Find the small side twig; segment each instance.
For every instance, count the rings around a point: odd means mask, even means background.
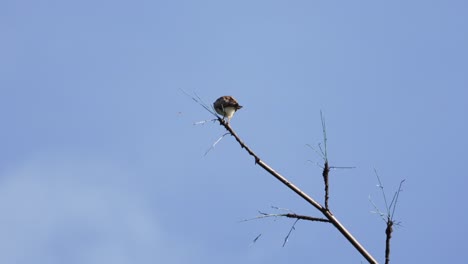
[[[215,112],[213,108],[213,106],[209,105],[202,100],[200,96],[197,95],[199,94],[194,93],[194,95],[191,95],[184,90],[182,89],[180,89],[183,93],[189,97],[194,101],[200,105],[206,110],[212,114],[213,116],[218,117],[218,116]]]
[[[242,220],[241,222],[249,221],[254,220],[272,217],[276,218],[277,217],[284,217],[297,219],[294,222],[285,238],[282,246],[284,247],[288,241],[290,236],[292,232],[295,228],[296,223],[300,220],[304,220],[318,222],[322,222],[331,223],[328,219],[303,215],[299,215],[295,213],[290,213],[274,214],[270,214],[259,211],[260,215],[254,218]],[[291,210],[276,207],[272,206],[272,208],[274,208],[278,210],[284,210],[289,211]],[[256,242],[261,235],[261,234],[256,237],[252,243],[252,244]]]
[[[214,142],[210,148],[205,152],[204,156],[205,156],[213,149],[214,149],[215,146],[227,135],[229,135],[229,133],[226,133],[224,134]]]
[[[294,229],[295,231],[295,227],[296,223],[300,220],[298,218],[293,224],[290,229],[287,235],[284,240],[282,247],[284,247],[287,242],[288,242],[289,238],[289,237],[291,234]]]
[[[305,215],[301,215],[293,213],[274,214],[270,214],[259,211],[259,216],[253,218],[247,219],[242,220],[241,222],[243,222],[260,219],[264,218],[275,217],[283,217],[292,218],[300,220],[304,220],[318,222],[330,222],[328,219],[316,217],[309,216]]]

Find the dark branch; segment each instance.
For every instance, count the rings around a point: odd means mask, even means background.
[[[288,213],[283,215],[289,218],[295,218],[299,220],[303,220],[319,222],[331,222],[327,219],[321,218],[308,216],[304,215],[299,215],[292,213]]]
[[[242,222],[247,221],[258,219],[266,218],[271,217],[283,217],[292,218],[300,220],[312,221],[317,222],[325,222],[330,223],[330,221],[328,219],[316,217],[309,216],[305,215],[301,215],[294,213],[273,214],[270,214],[259,211],[260,216],[250,219],[242,220]]]
[[[386,236],[386,240],[385,257],[385,264],[388,264],[390,261],[390,242],[393,230],[392,225],[393,227],[393,221],[390,219],[388,219],[387,223],[386,232],[385,230]]]
[[[371,201],[376,211],[382,218],[386,222],[386,227],[385,234],[386,232],[385,255],[385,263],[388,264],[390,261],[390,243],[393,231],[393,226],[395,223],[394,217],[395,211],[398,201],[399,195],[402,190],[402,185],[405,180],[402,180],[399,185],[398,191],[396,191],[389,205],[386,196],[382,182],[376,170],[374,169],[378,182],[378,186],[381,190],[386,209],[386,213],[382,213],[372,201]]]
[[[329,209],[328,205],[329,195],[329,174],[330,168],[328,164],[328,163],[327,159],[324,164],[324,166],[322,174],[324,180],[324,184],[325,188],[324,187],[325,195],[325,209]]]

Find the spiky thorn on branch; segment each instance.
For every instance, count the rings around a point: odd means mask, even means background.
[[[205,109],[217,117],[218,122],[232,135],[242,148],[244,148],[254,159],[256,164],[261,167],[271,175],[281,182],[298,195],[322,213],[338,230],[361,254],[369,263],[378,263],[375,259],[354,237],[339,221],[327,208],[323,207],[317,202],[312,198],[288,180],[283,176],[268,165],[243,142],[237,134],[232,128],[229,123],[224,120],[219,116],[218,116],[205,104],[201,104],[201,100],[197,95],[198,101],[191,96],[193,100],[202,105]]]
[[[388,264],[390,261],[390,242],[392,235],[394,225],[400,225],[400,222],[396,223],[394,217],[397,204],[399,196],[402,190],[402,184],[406,181],[404,180],[400,181],[399,188],[394,194],[390,204],[388,204],[385,192],[384,187],[376,170],[374,169],[377,178],[379,183],[376,187],[379,187],[382,193],[383,198],[385,205],[386,213],[382,213],[371,199],[369,196],[369,199],[375,209],[374,213],[378,213],[386,224],[386,228],[385,232],[386,236],[385,251],[385,264]]]

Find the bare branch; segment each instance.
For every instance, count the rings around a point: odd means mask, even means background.
[[[352,235],[338,220],[328,209],[323,207],[316,201],[301,190],[280,174],[273,169],[263,161],[243,142],[237,134],[226,121],[219,117],[218,118],[218,122],[234,137],[241,147],[245,149],[254,159],[256,164],[257,164],[289,188],[322,213],[340,232],[361,254],[369,263],[378,263],[373,257]]]
[[[399,195],[402,190],[402,185],[405,180],[403,180],[400,182],[398,190],[394,194],[390,204],[387,203],[386,195],[384,189],[384,187],[378,174],[376,170],[374,169],[377,178],[379,183],[377,186],[381,190],[384,201],[385,202],[386,212],[385,214],[380,211],[374,203],[370,200],[376,210],[380,215],[386,224],[386,228],[385,232],[386,236],[385,251],[385,263],[388,264],[390,261],[390,243],[393,231],[393,227],[395,224],[394,216],[399,196]],[[399,225],[399,223],[396,224]]]
[[[386,240],[385,257],[385,264],[389,264],[390,260],[390,242],[393,230],[392,225],[393,227],[393,221],[390,219],[388,219],[387,223],[386,232],[385,230],[386,236]]]
[[[318,222],[331,222],[327,219],[323,218],[315,217],[304,215],[299,215],[294,213],[274,214],[270,214],[259,211],[259,216],[253,218],[241,220],[240,222],[244,222],[248,221],[255,220],[272,217],[276,218],[277,217],[283,217],[292,218],[300,220],[304,220]]]
[[[257,164],[274,177],[322,213],[326,217],[329,222],[333,224],[344,237],[354,246],[369,263],[378,263],[373,257],[354,237],[338,220],[328,209],[327,207],[323,207],[312,198],[268,165],[243,142],[237,134],[231,127],[229,123],[216,114],[202,102],[198,96],[196,100],[192,97],[197,102],[201,102],[200,104],[208,111],[217,117],[218,122],[233,136],[242,148],[243,148],[254,158],[255,164]],[[324,133],[324,143],[326,147],[326,134],[325,123],[322,114],[322,125]],[[328,163],[326,148],[325,146],[324,157],[325,155],[325,162]]]

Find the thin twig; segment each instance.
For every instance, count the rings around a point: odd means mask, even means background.
[[[393,210],[391,214],[391,218],[393,219],[395,212],[395,211],[397,204],[400,192],[402,191],[402,185],[405,181],[406,180],[402,180],[400,183],[398,191],[397,190],[396,195],[395,202],[393,206]]]
[[[250,245],[252,245],[256,243],[258,239],[262,236],[261,232],[252,242]]]
[[[282,247],[284,247],[287,242],[288,242],[289,238],[289,237],[291,234],[294,229],[295,231],[295,227],[296,223],[300,220],[298,219],[297,219],[292,226],[289,231],[287,235],[284,240]]]
[[[292,218],[300,220],[304,220],[318,222],[331,222],[327,219],[323,218],[315,217],[304,215],[300,215],[293,213],[276,214],[272,214],[264,213],[259,211],[259,216],[253,218],[241,220],[240,222],[244,222],[248,221],[255,220],[272,217],[276,218],[277,217],[283,217]]]
[[[204,156],[205,156],[213,149],[214,149],[215,146],[227,135],[229,135],[229,133],[226,133],[224,134],[214,142],[210,148],[205,152]]]
[[[354,169],[357,167],[353,166],[330,166],[330,168],[329,166],[330,170],[335,169]]]
[[[189,93],[182,89],[180,89],[182,92],[200,105],[206,110],[209,112],[214,116],[218,118],[220,118],[219,117],[214,110],[212,105],[211,107],[202,100],[198,94],[194,93],[194,95],[190,95]]]
[[[387,212],[388,213],[390,209],[389,210],[389,205],[388,205],[386,196],[384,190],[383,191],[384,187],[383,184],[382,184],[379,176],[376,169],[374,169],[374,171],[379,183],[378,186],[380,189],[382,193],[383,198],[385,203],[385,205]]]
[[[216,119],[213,119],[209,120],[205,120],[194,122],[193,125],[203,125],[209,122],[209,121],[214,122],[218,120]]]
[[[373,206],[375,210],[376,211],[370,211],[373,213],[378,213],[381,217],[384,222],[386,222],[387,221],[385,217],[384,218],[385,214],[381,212],[371,198],[370,194],[369,197],[370,198],[368,198],[371,203]]]
[[[312,145],[308,144],[305,145],[307,146],[316,152],[317,155],[321,157],[321,158],[325,160],[325,158],[324,153],[323,153],[321,148],[320,148],[320,144],[319,146],[320,150],[321,150],[320,152],[315,149]]]
[[[328,161],[327,148],[327,143],[326,126],[325,119],[323,115],[322,111],[320,111],[322,126],[324,141],[324,156],[326,161]]]
[[[275,206],[271,206],[271,208],[278,210],[280,210],[285,211],[293,213],[294,212],[289,209],[287,208],[282,208]]]

